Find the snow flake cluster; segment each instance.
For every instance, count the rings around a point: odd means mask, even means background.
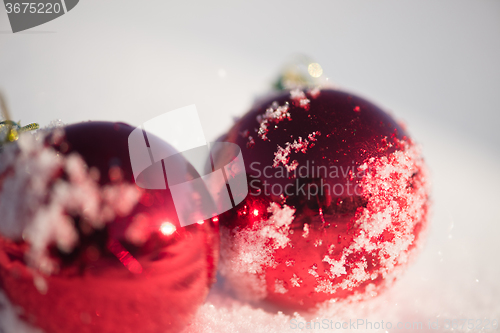
[[[140,192],[135,185],[119,183],[103,186],[98,185],[99,171],[94,168],[88,168],[80,155],[73,153],[65,156],[44,144],[45,133],[41,132],[35,134],[24,133],[16,143],[5,145],[0,153],[0,234],[14,240],[24,239],[31,246],[26,258],[29,264],[49,275],[55,268],[47,255],[48,245],[55,244],[61,251],[71,252],[78,243],[78,235],[75,223],[71,216],[77,216],[96,229],[103,228],[105,224],[118,216],[128,215],[139,199]],[[56,129],[54,135],[64,135],[61,129]],[[62,173],[67,177],[59,177]]]
[[[260,128],[256,129],[258,137],[265,141],[270,139],[267,136],[270,127],[273,123],[275,125],[284,120],[291,120],[290,109],[290,105],[288,101],[283,105],[280,106],[275,100],[271,105],[262,115],[258,115],[256,118]],[[310,102],[303,90],[299,89],[290,90],[290,99],[293,105],[308,111],[310,106]],[[243,136],[248,138],[247,146],[252,147],[255,143],[254,139],[248,132],[242,133]],[[320,92],[320,88],[315,88],[309,91],[308,91],[314,98],[318,96]]]
[[[282,105],[284,106],[279,106],[277,102],[273,102],[271,106],[267,109],[263,115],[258,115],[257,120],[260,124],[259,128],[257,132],[259,137],[263,140],[268,140],[267,135],[268,131],[268,126],[271,124],[275,124],[280,122],[286,119],[291,120],[289,109],[290,108],[288,104]]]
[[[290,154],[293,152],[297,153],[298,152],[306,153],[308,148],[314,147],[314,142],[317,141],[316,136],[320,136],[321,134],[318,130],[308,135],[307,140],[300,137],[292,143],[287,142],[284,148],[278,145],[277,148],[277,152],[274,153],[275,157],[273,163],[273,167],[278,167],[280,163],[284,165],[288,172],[294,171],[298,167],[298,162],[294,159],[289,165],[290,159]]]
[[[272,215],[267,219],[262,219],[251,228],[244,229],[235,234],[225,227],[221,227],[221,258],[220,271],[242,295],[243,298],[251,300],[259,300],[265,298],[267,294],[265,280],[264,272],[267,267],[276,267],[276,263],[273,256],[273,252],[277,249],[287,247],[290,242],[288,235],[290,230],[290,226],[294,218],[295,210],[287,205],[281,206],[276,203],[271,203],[267,210]],[[277,288],[281,291],[284,289],[278,286]]]
[[[291,98],[294,105],[302,108],[308,111],[310,106],[310,101],[306,96],[303,90],[299,89],[295,89],[290,91],[290,98]]]
[[[397,151],[386,157],[370,159],[359,168],[368,171],[362,180],[363,195],[368,199],[368,204],[356,217],[355,226],[357,230],[351,245],[343,249],[340,259],[331,259],[327,253],[322,260],[330,265],[330,270],[317,279],[317,285],[314,291],[335,294],[338,289],[351,290],[364,283],[372,281],[381,276],[386,285],[396,279],[400,272],[407,264],[414,249],[419,247],[421,243],[415,240],[415,230],[419,227],[425,229],[428,200],[428,190],[427,172],[418,148],[414,146],[406,146],[405,151]],[[361,256],[360,260],[347,272],[345,266],[351,256]],[[368,258],[376,258],[378,265],[372,269],[368,269]],[[353,298],[361,298],[372,296],[373,292],[355,294]],[[375,285],[369,283],[366,288],[375,290]],[[331,282],[337,277],[341,277],[340,283]],[[388,235],[384,240],[383,235]]]

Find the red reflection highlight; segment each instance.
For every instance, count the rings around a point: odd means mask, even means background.
[[[136,274],[141,274],[143,270],[141,265],[118,241],[114,240],[110,240],[108,244],[108,248],[119,260],[131,273]]]

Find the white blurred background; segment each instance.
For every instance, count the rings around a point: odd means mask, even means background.
[[[412,318],[424,322],[438,318],[500,320],[500,208],[500,130],[500,0],[376,0],[251,2],[221,1],[189,2],[153,0],[83,0],[69,13],[51,22],[17,34],[12,34],[5,10],[0,9],[0,89],[7,97],[13,118],[25,124],[36,121],[43,126],[56,118],[68,123],[86,120],[115,120],[137,125],[167,111],[196,103],[208,139],[214,139],[231,126],[233,119],[247,110],[255,97],[268,89],[290,55],[304,52],[321,64],[329,80],[369,99],[391,111],[398,118],[404,120],[415,140],[421,143],[433,177],[433,219],[427,245],[417,262],[383,300],[387,306],[374,312],[374,317]],[[237,319],[238,311],[234,318],[221,316],[219,323],[201,316],[197,324],[209,331],[259,331],[259,320],[251,326]],[[282,332],[289,328],[275,321],[264,330]],[[220,325],[225,320],[234,320],[229,326]],[[264,315],[262,321],[273,321]]]

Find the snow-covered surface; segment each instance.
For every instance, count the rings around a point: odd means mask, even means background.
[[[422,133],[419,138],[424,147],[424,154],[432,174],[433,204],[431,223],[427,241],[417,260],[391,289],[372,300],[350,305],[340,304],[335,312],[320,313],[312,317],[340,322],[361,319],[372,322],[390,321],[394,326],[399,322],[423,322],[422,332],[450,332],[442,326],[447,319],[474,319],[477,325],[477,320],[500,320],[500,268],[497,257],[500,253],[498,238],[500,231],[500,213],[497,207],[500,200],[500,176],[498,172],[500,157],[485,146],[463,138],[442,126],[415,123],[410,127]],[[206,303],[199,311],[191,326],[186,329],[185,333],[206,332],[297,332],[293,325],[312,320],[307,316],[282,314],[262,308],[256,308],[236,299],[224,286],[220,278],[209,296]],[[13,309],[1,295],[0,325],[6,333],[31,333],[37,331],[15,320]],[[348,329],[344,331],[394,332],[399,330]],[[439,329],[428,329],[428,323],[437,321],[441,324]],[[465,328],[453,331],[470,331]],[[321,329],[316,331],[321,332],[329,330]]]
[[[487,0],[399,1],[334,1],[326,3],[258,2],[226,3],[215,1],[196,4],[152,0],[143,5],[134,0],[81,1],[69,14],[25,33],[11,35],[4,9],[0,11],[0,88],[6,95],[15,120],[21,119],[23,124],[38,121],[43,126],[58,117],[69,123],[81,120],[119,120],[138,125],[164,112],[196,103],[208,141],[214,139],[232,124],[232,118],[243,114],[257,95],[266,89],[287,56],[295,52],[305,52],[319,62],[331,80],[393,110],[393,114],[404,120],[416,141],[421,144],[433,181],[433,208],[427,243],[416,261],[390,290],[371,301],[351,306],[340,306],[335,317],[342,321],[361,319],[381,322],[440,322],[441,328],[432,331],[425,325],[421,332],[451,332],[442,326],[445,319],[500,320],[500,266],[497,258],[500,253],[500,217],[499,132],[500,108],[497,100],[500,85],[500,2]],[[251,307],[236,301],[223,288],[220,280],[186,332],[296,332],[290,325],[291,316]],[[7,333],[34,332],[14,319],[12,309],[0,295],[0,326]],[[377,331],[404,331],[393,329]]]

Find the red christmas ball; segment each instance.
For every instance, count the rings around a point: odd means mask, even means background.
[[[218,226],[210,220],[184,227],[180,226],[169,189],[161,190],[144,190],[135,184],[129,155],[128,136],[135,128],[122,123],[100,122],[87,122],[56,129],[49,134],[36,139],[30,134],[21,135],[17,143],[5,145],[1,153],[0,174],[0,287],[14,305],[22,309],[21,315],[24,319],[47,332],[178,332],[190,321],[198,306],[203,302],[214,279],[219,247]]]
[[[428,179],[425,166],[417,147],[408,136],[404,128],[374,104],[348,93],[329,89],[283,91],[260,102],[234,125],[222,140],[238,144],[242,150],[248,179],[249,195],[237,208],[220,216],[221,232],[221,273],[239,296],[254,301],[268,301],[282,308],[294,309],[311,309],[327,301],[367,299],[376,295],[398,277],[421,243],[426,226],[429,201]]]

